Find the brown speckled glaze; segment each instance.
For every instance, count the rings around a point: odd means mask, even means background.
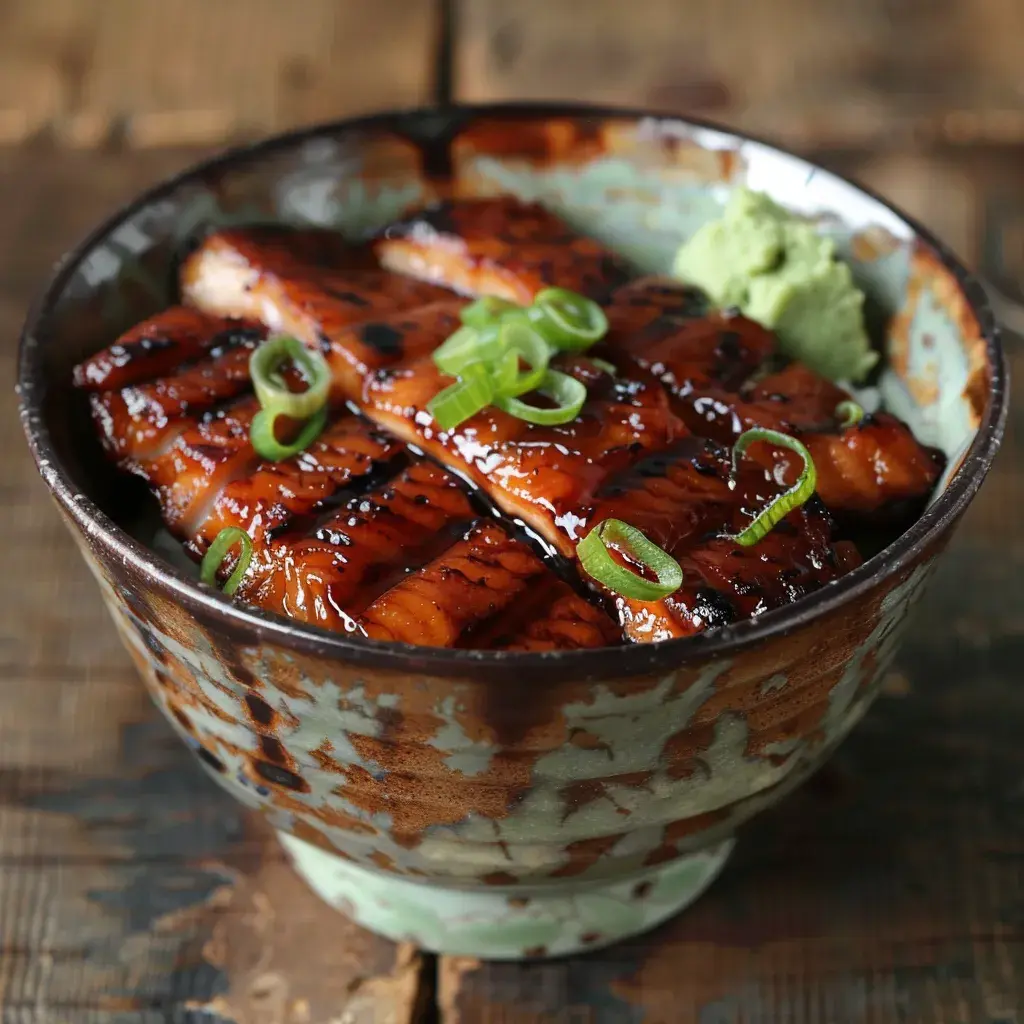
[[[156,188],[98,230],[62,264],[25,328],[20,369],[23,420],[33,452],[151,694],[214,778],[278,828],[299,869],[321,894],[371,928],[449,952],[494,956],[554,955],[615,940],[651,926],[695,897],[719,870],[737,825],[802,781],[857,722],[877,691],[909,612],[994,455],[1005,418],[1005,376],[995,328],[980,288],[927,233],[858,188],[763,144],[690,122],[579,108],[517,107],[389,115],[301,132],[228,155]],[[298,626],[228,600],[152,553],[145,500],[104,466],[70,381],[71,365],[168,300],[174,259],[203,224],[264,220],[327,223],[359,235],[429,197],[510,192],[545,202],[646,269],[665,270],[680,239],[717,211],[724,186],[745,180],[833,233],[874,304],[889,360],[878,386],[889,405],[950,457],[950,468],[924,517],[889,549],[801,604],[695,639],[586,652],[516,655],[389,646]]]

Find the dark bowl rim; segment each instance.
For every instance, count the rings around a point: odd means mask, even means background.
[[[150,187],[110,214],[57,262],[29,310],[20,336],[17,387],[22,425],[38,469],[53,495],[91,542],[144,577],[201,619],[218,622],[245,646],[269,641],[302,654],[332,658],[362,667],[472,679],[499,677],[522,684],[531,668],[545,682],[562,667],[567,678],[597,680],[647,675],[734,653],[798,629],[856,600],[906,567],[950,529],[976,494],[998,450],[1007,418],[1007,369],[995,315],[980,281],[927,228],[875,192],[835,172],[820,169],[886,208],[909,226],[953,276],[978,323],[985,346],[990,375],[989,402],[973,442],[942,494],[905,533],[854,571],[799,602],[710,633],[653,644],[575,651],[516,653],[438,648],[373,641],[290,621],[249,605],[235,604],[218,591],[183,574],[121,528],[73,485],[55,449],[41,411],[48,384],[37,376],[45,343],[39,333],[69,278],[89,251],[145,206],[210,173],[247,163],[315,138],[368,129],[408,134],[411,124],[431,119],[542,118],[562,117],[628,121],[655,119],[721,133],[742,142],[751,142],[815,167],[819,166],[782,146],[713,122],[656,109],[553,101],[411,107],[315,124],[223,150]]]

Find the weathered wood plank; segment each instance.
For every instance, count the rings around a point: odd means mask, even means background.
[[[380,108],[423,103],[432,85],[435,5],[432,0],[303,0],[301,15],[279,0],[183,0],[171,4],[153,0],[7,0],[0,7],[0,142],[17,142],[48,129],[69,144],[95,146],[117,132],[137,146],[209,144]]]
[[[51,678],[83,680],[126,678],[130,663],[97,597],[95,584],[55,510],[28,454],[16,413],[15,397],[10,386],[0,393],[0,500],[5,511],[5,576],[20,585],[0,589],[0,676],[11,689],[20,678],[27,693],[33,680]],[[25,310],[43,276],[62,251],[97,221],[145,185],[199,157],[196,152],[160,151],[128,160],[111,154],[67,153],[59,158],[25,149],[0,150],[0,195],[18,198],[0,205],[0,373],[6,381],[14,380],[17,338]]]
[[[456,93],[463,100],[559,98],[646,105],[725,120],[795,144],[871,145],[898,137],[1003,142],[1024,140],[1024,115],[1019,104],[1024,75],[1014,48],[1024,34],[1024,8],[1014,0],[932,0],[898,4],[887,0],[776,0],[769,4],[737,0],[694,0],[684,5],[671,0],[591,0],[586,5],[535,0],[457,0]]]
[[[90,578],[37,477],[20,434],[12,391],[0,390],[0,495],[5,509],[5,587],[0,588],[0,1020],[5,1024],[147,1024],[151,1021],[230,1018],[243,1024],[411,1021],[420,987],[420,957],[362,931],[312,896],[289,870],[272,835],[206,778],[150,704],[120,647]],[[165,152],[127,159],[83,153],[52,157],[0,151],[0,194],[18,197],[0,207],[0,369],[13,377],[14,345],[28,290],[65,245],[117,202],[197,155]]]

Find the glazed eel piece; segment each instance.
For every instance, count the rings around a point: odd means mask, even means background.
[[[602,646],[618,642],[622,636],[609,615],[577,594],[528,545],[476,511],[461,484],[441,468],[406,453],[401,444],[347,409],[336,409],[323,433],[304,451],[279,463],[260,459],[249,442],[249,426],[259,406],[249,390],[248,373],[237,369],[266,332],[253,326],[174,307],[143,323],[77,370],[76,380],[89,391],[99,435],[109,455],[123,468],[144,478],[157,498],[167,527],[198,557],[225,526],[241,527],[253,538],[254,556],[238,594],[260,607],[327,628],[409,643],[542,650]],[[184,357],[183,364],[149,380],[149,350],[173,350]]]
[[[693,471],[688,462],[647,463],[644,478],[628,477],[638,461],[693,438],[655,373],[611,345],[600,349],[601,357],[617,365],[615,374],[587,354],[560,357],[555,364],[587,385],[588,401],[574,422],[552,427],[535,426],[490,407],[451,431],[437,432],[427,409],[427,402],[451,381],[435,368],[430,353],[451,330],[434,315],[442,303],[435,302],[373,323],[393,329],[397,339],[389,366],[381,355],[364,374],[358,405],[390,435],[416,446],[472,484],[506,515],[521,520],[568,563],[574,559],[576,544],[601,517],[603,497],[616,492],[623,475],[652,488],[664,520],[676,521],[692,513],[694,482],[698,494],[707,489],[710,464]],[[764,469],[751,465],[743,473],[747,483],[733,491],[727,487],[728,454],[715,449],[716,501],[703,504],[701,532],[669,538],[664,545],[685,564],[689,582],[673,601],[654,605],[617,601],[618,615],[630,638],[638,640],[688,634],[775,607],[838,576],[845,564],[830,547],[830,522],[819,507],[794,513],[757,555],[749,556],[716,535],[740,530],[780,488]],[[652,281],[645,289],[625,291],[619,303],[631,333],[661,343],[657,327],[670,316],[677,341],[669,350],[676,379],[708,386],[745,380],[773,351],[772,335],[750,323],[747,335],[738,339],[724,317],[696,319],[689,313],[693,297],[675,287]],[[295,616],[300,593],[321,617],[353,600],[333,571],[329,529],[300,550],[302,565],[282,574],[270,566],[258,587],[260,604],[275,590],[277,606]],[[184,274],[186,293],[220,313],[243,311],[236,294],[215,288],[202,279],[217,265],[201,253]],[[338,351],[358,344],[365,325],[347,325],[339,331],[308,318],[305,338],[330,336],[332,357],[349,368],[357,359],[340,360]],[[275,294],[261,293],[270,320],[292,318],[281,310],[280,297],[301,287],[286,279]],[[250,242],[245,262],[258,270],[269,263]],[[370,505],[390,508],[390,501],[375,497]],[[620,518],[634,521],[628,507],[620,508]],[[797,583],[781,585],[782,569]],[[224,259],[224,238],[217,237],[216,249]],[[562,227],[554,253],[563,250]],[[345,578],[350,584],[356,570],[348,568]]]
[[[539,289],[556,283],[600,302],[615,288],[634,276],[626,262],[596,242],[572,230],[557,215],[538,203],[526,203],[508,195],[490,198],[448,200],[427,207],[388,227],[374,246],[382,267],[403,275],[440,284],[466,295],[490,294],[527,305]]]
[[[455,201],[422,211],[384,232],[375,247],[382,265],[471,294],[493,294],[526,304],[542,286],[558,284],[605,302],[611,329],[606,343],[655,375],[673,396],[675,408],[693,431],[729,444],[750,425],[771,426],[800,438],[812,452],[818,473],[818,493],[830,511],[884,517],[888,509],[925,501],[942,472],[942,455],[919,444],[907,426],[890,414],[879,413],[845,429],[836,415],[836,406],[852,396],[799,364],[753,388],[753,381],[776,352],[773,334],[744,317],[712,310],[702,292],[675,281],[647,279],[626,282],[617,265],[590,240],[581,240],[553,214],[538,212],[535,206],[504,198],[497,200]],[[524,251],[513,243],[520,235],[529,241]]]
[[[817,494],[834,513],[883,517],[888,511],[904,509],[907,502],[923,502],[932,491],[945,463],[940,451],[922,446],[903,422],[884,411],[868,415],[853,426],[843,427],[839,407],[853,396],[796,361],[779,370],[770,370],[775,341],[768,331],[743,316],[711,310],[703,293],[677,282],[648,279],[632,283],[615,292],[608,308],[610,327],[607,343],[658,377],[673,397],[673,407],[694,432],[730,446],[741,432],[753,426],[768,427],[799,438],[811,452],[818,473]],[[757,451],[768,469],[789,458],[784,477],[791,484],[801,464],[781,450],[762,447]],[[709,357],[713,347],[721,359],[720,367],[705,375],[699,361]]]
[[[832,519],[817,496],[795,510],[753,547],[740,547],[726,535],[738,533],[780,490],[772,474],[754,460],[741,461],[734,485],[730,487],[731,453],[710,440],[689,436],[662,452],[649,454],[600,489],[584,518],[583,534],[606,518],[624,519],[677,559],[683,571],[683,586],[659,601],[639,601],[612,595],[626,637],[635,642],[651,642],[698,633],[704,629],[727,625],[790,603],[817,590],[859,565],[860,557],[852,543],[832,540]]]
[[[219,231],[209,235],[183,261],[180,270],[181,293],[186,303],[213,316],[259,319],[271,331],[285,331],[324,353],[333,374],[333,401],[358,398],[367,375],[395,362],[429,352],[459,325],[458,312],[464,303],[442,288],[381,270],[360,251],[346,246],[337,233],[315,229],[262,227]]]
[[[331,278],[328,272],[287,256],[287,228],[272,234],[237,230],[210,235],[182,264],[182,291],[187,300],[213,316],[257,316],[270,327],[282,324],[309,345],[323,346],[332,372],[335,400],[349,399],[396,438],[413,443],[486,492],[504,513],[520,518],[566,556],[573,551],[572,511],[612,472],[627,465],[641,450],[663,448],[685,429],[660,382],[642,369],[629,379],[615,379],[583,357],[562,366],[588,384],[591,397],[578,420],[564,427],[540,428],[490,408],[450,434],[437,434],[425,406],[449,381],[434,366],[430,353],[456,328],[463,299],[397,275],[361,270]],[[422,304],[386,309],[381,298],[414,286],[428,291],[403,300]],[[550,235],[553,223],[563,239],[567,230],[546,213],[542,222]],[[605,258],[599,253],[588,276],[597,276]],[[548,250],[553,261],[564,249],[561,241]],[[555,522],[565,514],[567,530]],[[363,320],[356,319],[352,309],[361,309]],[[538,273],[546,267],[538,255]]]
[[[224,525],[240,525],[259,543],[264,532],[290,516],[302,513],[354,478],[371,472],[403,447],[360,418],[344,413],[333,418],[320,437],[295,459],[280,463],[262,461],[250,444],[249,429],[259,407],[251,389],[248,358],[267,333],[261,325],[209,316],[194,310],[174,307],[141,323],[110,347],[79,367],[75,379],[89,390],[94,423],[107,454],[122,468],[143,478],[156,495],[167,527],[199,556]],[[147,377],[152,366],[146,354],[159,339],[161,351],[173,350],[183,355],[183,363],[161,376]],[[116,373],[100,374],[94,367],[112,366],[119,363]]]
[[[259,551],[239,593],[244,599],[302,621],[381,639],[433,646],[516,646],[525,649],[565,649],[615,644],[619,633],[608,616],[582,599],[526,544],[492,520],[482,519],[457,479],[431,462],[411,457],[397,473],[368,490],[359,485],[340,490],[305,518],[298,518],[272,534]],[[557,617],[549,621],[550,610],[557,606]]]

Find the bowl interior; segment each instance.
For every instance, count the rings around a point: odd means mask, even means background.
[[[72,365],[174,299],[176,263],[198,233],[212,226],[273,222],[334,227],[354,238],[365,237],[409,207],[445,197],[508,193],[547,204],[575,226],[628,256],[641,271],[666,272],[681,241],[718,212],[730,188],[744,182],[813,221],[833,238],[868,296],[868,326],[888,357],[876,383],[888,407],[908,421],[921,440],[944,450],[950,463],[935,498],[948,488],[980,432],[994,433],[1002,377],[993,332],[980,288],[921,230],[883,203],[843,179],[762,143],[682,120],[567,108],[492,108],[388,115],[296,133],[217,159],[149,192],[92,235],[63,265],[27,332],[21,367],[23,399],[30,434],[46,433],[41,467],[65,478],[74,501],[81,494],[142,543],[152,543],[158,521],[140,483],[117,475],[103,458],[88,422],[85,400],[69,384]]]

